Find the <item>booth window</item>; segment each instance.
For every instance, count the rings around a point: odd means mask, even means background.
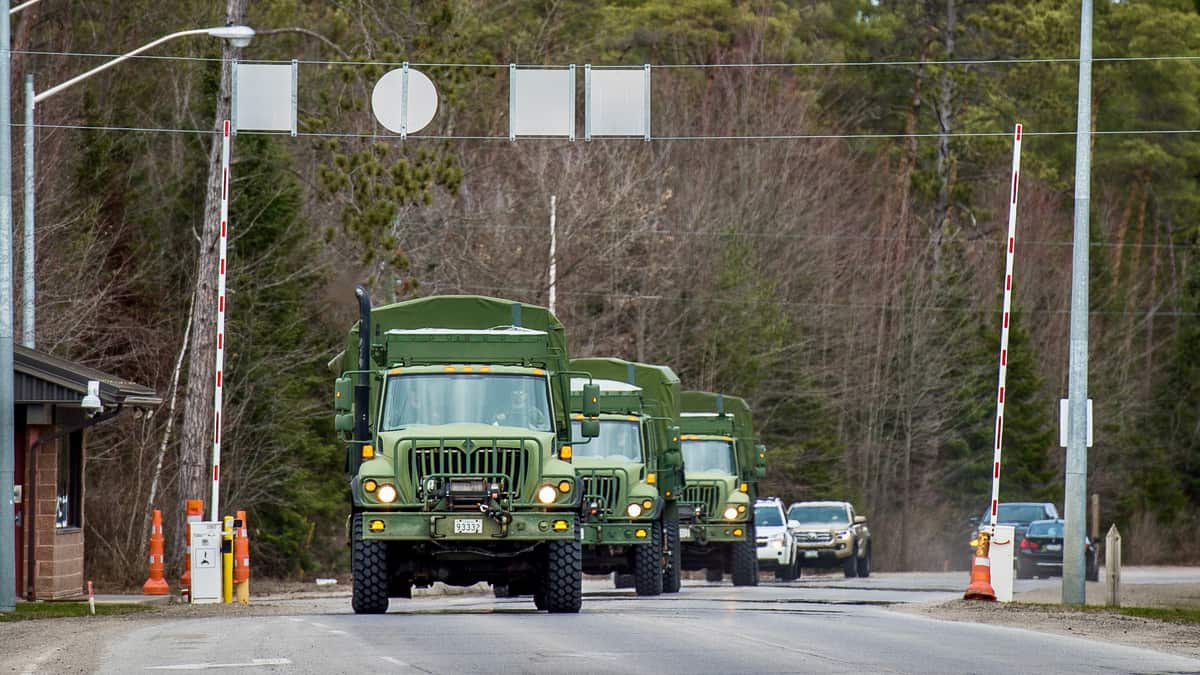
[[[58,439],[56,514],[55,524],[57,529],[81,528],[82,498],[82,431],[76,431]]]

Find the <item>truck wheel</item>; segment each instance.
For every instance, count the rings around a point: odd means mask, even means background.
[[[720,568],[708,567],[705,571],[705,576],[707,582],[714,583],[719,583],[723,581],[723,570]]]
[[[636,595],[641,596],[655,596],[661,594],[663,589],[662,558],[662,525],[661,520],[653,523],[650,528],[648,544],[633,546],[633,561]]]
[[[387,551],[385,541],[363,540],[363,514],[354,514],[352,521],[352,606],[355,614],[377,614],[386,613],[389,604],[388,591]]]
[[[792,561],[789,565],[779,567],[776,571],[776,578],[782,581],[792,581],[799,577],[799,562],[798,558],[794,553]]]
[[[860,577],[865,578],[870,576],[871,562],[871,552],[869,544],[864,556],[857,560],[856,568],[857,576]]]
[[[663,518],[663,593],[678,593],[681,587],[681,556],[678,515],[676,506],[668,506]]]
[[[852,555],[843,560],[842,565],[845,578],[853,578],[857,576],[857,556]]]
[[[732,580],[734,586],[756,586],[758,582],[758,565],[756,540],[751,532],[748,541],[733,542],[733,563]]]
[[[540,593],[544,603],[544,609],[551,613],[576,613],[580,611],[582,603],[582,547],[579,540],[553,540],[547,544],[546,568]]]

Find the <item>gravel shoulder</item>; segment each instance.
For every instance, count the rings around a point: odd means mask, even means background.
[[[1100,583],[1089,583],[1086,591],[1089,610],[1072,609],[1060,606],[1061,591],[1057,588],[1043,589],[1017,594],[1013,603],[1003,603],[957,600],[942,603],[893,606],[894,611],[916,614],[942,620],[977,622],[1115,643],[1200,659],[1200,626],[1122,615],[1102,609],[1104,589]],[[1127,607],[1200,608],[1200,583],[1180,584],[1123,584],[1121,590],[1122,605]]]

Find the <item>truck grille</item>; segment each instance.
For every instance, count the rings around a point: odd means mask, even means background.
[[[619,477],[611,475],[582,474],[581,479],[583,490],[583,501],[585,505],[595,502],[599,505],[598,515],[606,518],[621,513],[619,501],[621,494],[621,485]]]
[[[833,541],[833,536],[831,532],[826,531],[824,532],[802,532],[796,533],[795,537],[798,542],[802,544],[825,543],[829,543]]]
[[[504,490],[510,498],[518,498],[523,492],[528,458],[526,448],[480,447],[468,452],[460,448],[440,446],[436,447],[418,447],[411,451],[411,472],[418,485],[428,476],[437,474],[446,475],[492,477],[506,476]]]
[[[714,518],[719,517],[720,509],[720,490],[717,484],[690,484],[685,487],[681,498],[682,502],[703,508],[703,518]]]

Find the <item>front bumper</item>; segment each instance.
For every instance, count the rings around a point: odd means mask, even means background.
[[[831,547],[815,548],[799,548],[796,553],[798,561],[801,566],[832,566],[841,562],[853,555],[853,547],[845,546],[840,550]]]
[[[633,545],[650,543],[650,536],[653,522],[644,522],[625,521],[619,522],[594,523],[596,522],[583,523],[579,526],[582,536],[582,545]],[[642,536],[637,536],[640,531]]]
[[[762,544],[757,547],[757,556],[759,561],[760,567],[767,568],[778,566],[779,567],[787,567],[791,562],[791,552],[788,547],[778,548],[774,547],[769,544]]]
[[[680,542],[701,544],[745,541],[747,537],[747,523],[697,524],[680,524]]]
[[[510,512],[511,520],[505,527],[495,519],[476,512],[363,512],[363,540],[414,541],[429,540],[464,541],[484,541],[507,540],[515,541],[568,540],[578,538],[578,529],[573,512]],[[372,523],[382,523],[382,529],[371,529]]]

